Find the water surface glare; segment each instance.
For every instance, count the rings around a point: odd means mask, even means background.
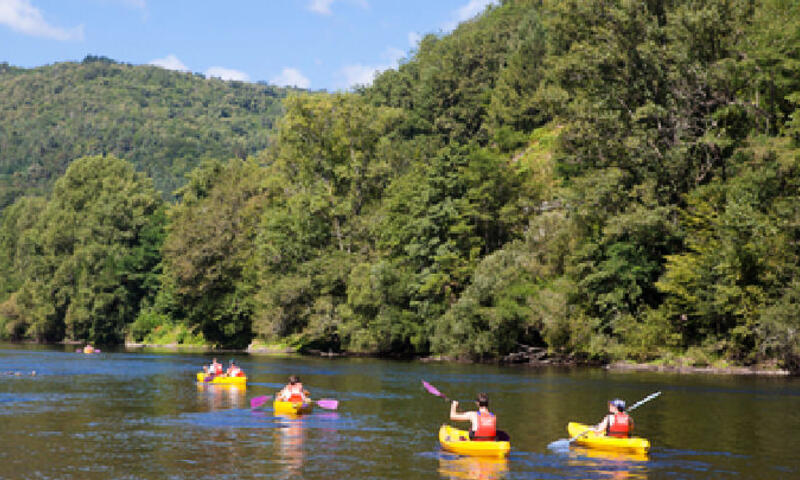
[[[404,362],[369,359],[280,358],[251,355],[216,355],[224,364],[234,358],[250,377],[246,388],[195,383],[195,375],[214,355],[166,352],[116,351],[90,355],[76,353],[69,347],[2,345],[0,349],[0,478],[39,479],[285,479],[439,479],[767,479],[800,478],[800,379],[643,373],[612,373],[598,369],[545,369]],[[512,451],[505,460],[463,457],[440,451],[436,431],[447,420],[449,404],[422,389],[422,378],[469,409],[477,392],[488,392],[500,427],[511,435]],[[656,391],[663,395],[634,412],[638,434],[651,440],[652,450],[647,456],[609,453],[578,447],[549,451],[549,443],[567,437],[567,421],[594,423],[602,418],[608,398],[621,397],[632,403]],[[292,373],[299,375],[314,397],[340,400],[338,411],[317,410],[301,418],[275,416],[268,402],[262,410],[250,411],[250,398],[274,393]]]

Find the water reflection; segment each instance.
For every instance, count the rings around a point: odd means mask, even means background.
[[[280,428],[274,429],[276,440],[277,449],[284,467],[285,478],[302,478],[302,469],[304,457],[304,451],[303,446],[305,437],[304,420],[302,416],[288,415],[276,415],[276,420],[280,423]]]
[[[222,384],[215,384],[197,383],[198,400],[201,404],[205,403],[210,411],[217,411],[232,408],[241,408],[245,405],[246,385]]]
[[[480,457],[458,456],[452,456],[443,454],[439,458],[439,473],[443,478],[452,479],[486,480],[503,479],[508,471],[508,460],[504,458]]]
[[[573,447],[569,453],[568,465],[578,467],[602,478],[639,480],[648,478],[646,464],[648,458],[647,454],[610,451],[578,447]]]

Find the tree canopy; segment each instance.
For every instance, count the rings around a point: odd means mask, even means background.
[[[66,337],[118,340],[125,334],[138,338],[171,322],[216,345],[242,347],[254,341],[290,344],[304,350],[329,350],[400,355],[442,355],[478,359],[496,358],[532,345],[576,359],[775,364],[800,369],[798,304],[800,143],[800,4],[783,0],[505,0],[445,35],[428,35],[398,68],[381,73],[371,85],[350,93],[296,93],[277,103],[282,91],[94,60],[81,65],[61,64],[33,71],[0,67],[0,81],[9,86],[0,133],[5,170],[19,188],[6,199],[26,193],[3,211],[0,226],[0,324],[6,337],[57,340]],[[136,167],[159,186],[182,187],[162,205]],[[45,179],[72,163],[50,193],[32,179],[42,171]],[[109,130],[94,124],[113,112],[125,112]],[[54,104],[51,100],[75,91],[87,100]],[[114,94],[102,98],[88,94],[107,84]],[[71,112],[98,111],[98,115],[70,117]]]

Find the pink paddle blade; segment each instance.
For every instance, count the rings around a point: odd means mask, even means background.
[[[322,408],[330,410],[336,410],[338,407],[338,400],[328,399],[320,399],[315,402],[316,404]]]
[[[441,397],[446,399],[447,397],[436,389],[436,388],[427,382],[423,380],[422,381],[423,387],[430,393],[433,395]]]
[[[255,397],[250,400],[251,408],[251,409],[255,409],[258,408],[271,399],[272,395],[268,396],[261,396]]]

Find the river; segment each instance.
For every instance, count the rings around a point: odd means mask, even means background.
[[[741,479],[800,478],[800,378],[689,375],[635,372],[619,373],[587,368],[555,369],[409,362],[356,358],[331,359],[224,354],[218,356],[224,365],[232,358],[249,374],[247,388],[197,384],[194,375],[213,358],[211,354],[123,350],[87,355],[62,346],[1,345],[0,356],[0,477],[11,479],[230,479],[234,478],[373,479],[505,478],[510,479]],[[488,392],[500,427],[511,435],[512,450],[507,460],[483,460],[442,453],[437,440],[438,427],[447,420],[450,405],[421,388],[422,378],[467,408],[478,391]],[[633,412],[638,433],[653,443],[648,456],[615,455],[579,448],[551,452],[547,445],[567,436],[566,425],[569,420],[597,423],[604,415],[608,398],[623,397],[630,404],[658,390],[662,395]],[[296,419],[274,416],[268,403],[262,411],[250,411],[250,398],[275,393],[291,374],[298,374],[314,397],[340,400],[338,411],[315,410],[314,414]]]

